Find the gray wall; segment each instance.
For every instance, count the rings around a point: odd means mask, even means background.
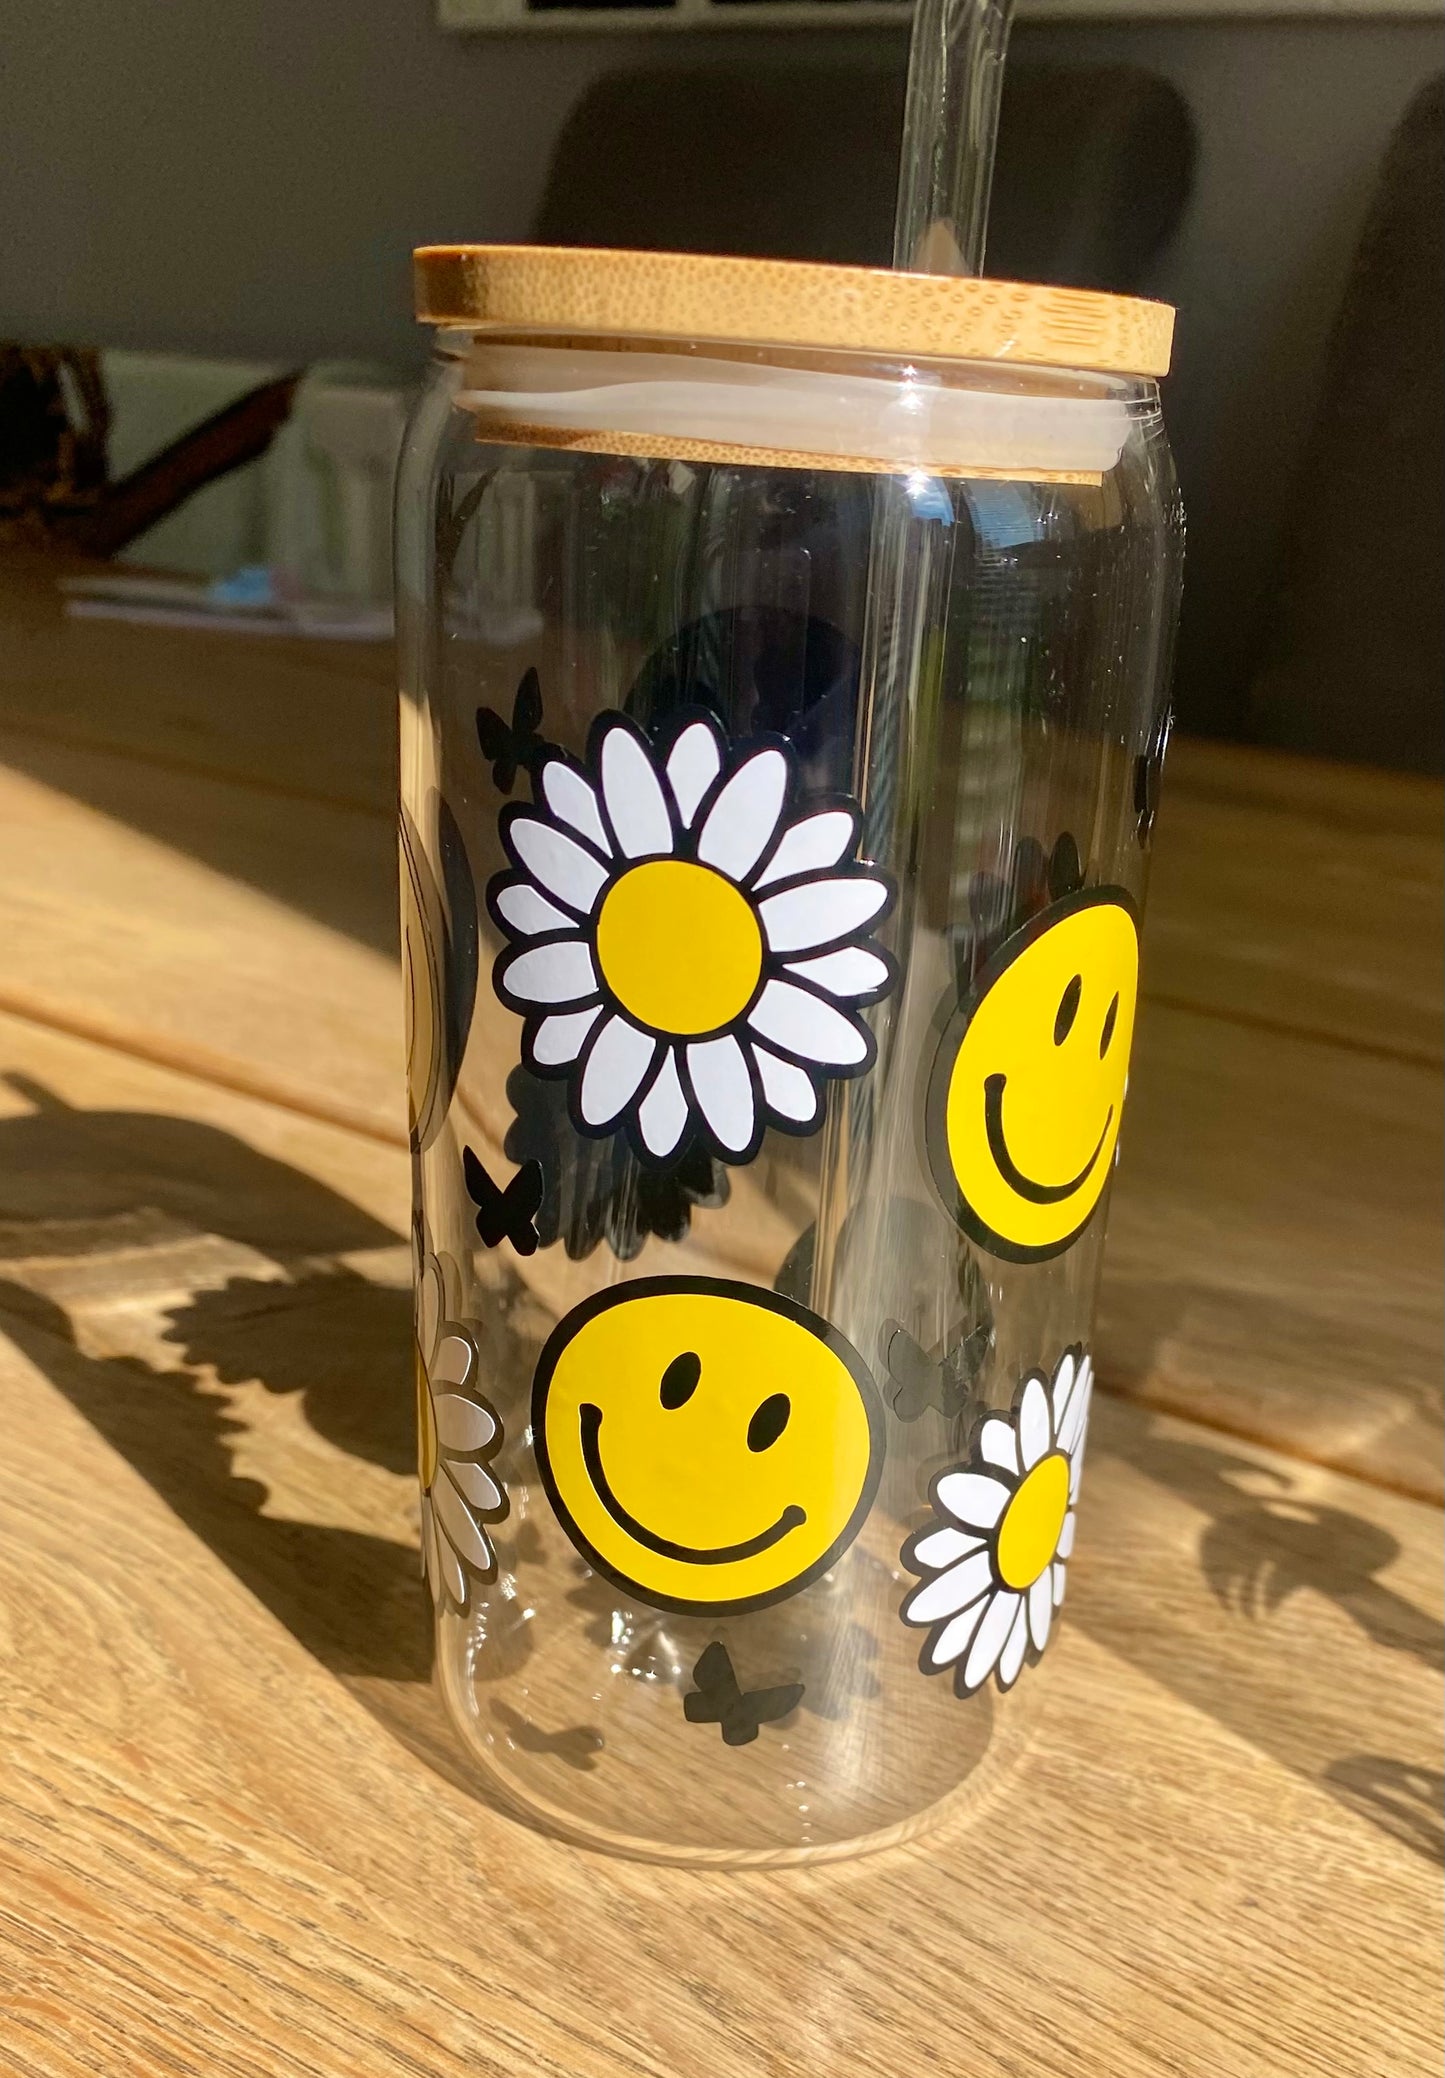
[[[31,0],[7,8],[0,71],[0,335],[275,357],[361,354],[406,364],[420,351],[408,314],[407,252],[415,242],[525,235],[558,126],[588,80],[619,63],[736,62],[789,49],[842,62],[902,48],[893,32],[603,38],[459,38],[436,30],[429,0]],[[1181,307],[1178,359],[1167,399],[1194,529],[1179,707],[1184,720],[1231,734],[1247,729],[1247,671],[1334,311],[1383,147],[1411,92],[1443,59],[1434,23],[1292,22],[1024,26],[1019,53],[1059,61],[1127,61],[1151,67],[1177,82],[1194,111],[1203,147],[1190,214],[1149,286]]]

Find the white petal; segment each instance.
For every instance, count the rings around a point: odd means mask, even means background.
[[[473,1351],[470,1342],[462,1335],[454,1333],[444,1336],[435,1351],[429,1370],[430,1383],[434,1388],[441,1386],[456,1388],[464,1384],[472,1367]]]
[[[770,950],[778,954],[804,952],[831,945],[858,932],[877,915],[887,902],[888,890],[884,882],[864,876],[810,881],[767,897],[759,903],[759,914]]]
[[[518,817],[508,825],[508,843],[520,864],[538,881],[543,889],[580,914],[590,914],[609,875],[604,864],[572,837],[552,823],[531,817]]]
[[[715,780],[721,768],[721,757],[715,731],[707,722],[697,721],[687,726],[679,735],[668,758],[666,769],[668,778],[684,828],[690,826],[702,799]]]
[[[698,843],[698,859],[738,881],[745,879],[773,841],[786,790],[787,766],[781,751],[770,748],[755,753],[727,781],[707,815]]]
[[[1031,1469],[1050,1449],[1053,1439],[1048,1394],[1041,1379],[1034,1374],[1026,1381],[1016,1419],[1021,1459],[1025,1471]]]
[[[1076,1530],[1076,1511],[1071,1507],[1066,1514],[1060,1533],[1056,1553],[1057,1558],[1067,1559],[1073,1553]]]
[[[562,759],[554,758],[547,761],[542,771],[541,786],[545,803],[554,816],[581,834],[605,856],[611,853],[612,847],[606,833],[594,791],[589,781]]]
[[[747,1022],[757,1033],[797,1057],[825,1066],[856,1066],[868,1058],[868,1044],[860,1028],[831,1005],[804,988],[773,979],[767,983]]]
[[[680,1139],[688,1117],[687,1101],[681,1086],[675,1055],[671,1047],[663,1047],[662,1063],[638,1110],[638,1120],[644,1144],[652,1154],[660,1159],[672,1153]]]
[[[494,1438],[497,1427],[496,1420],[487,1408],[475,1401],[450,1394],[433,1394],[433,1409],[439,1446],[446,1451],[461,1453],[481,1450]]]
[[[998,1666],[998,1676],[1001,1687],[1007,1688],[1012,1686],[1022,1667],[1028,1643],[1029,1629],[1026,1604],[1018,1608],[1011,1631],[1000,1656]]]
[[[988,1552],[981,1549],[915,1589],[904,1604],[904,1615],[908,1622],[919,1625],[932,1623],[969,1606],[987,1591],[994,1578]]]
[[[786,830],[771,858],[754,884],[761,888],[806,872],[817,873],[837,865],[851,849],[857,826],[853,813],[839,809],[819,812],[795,823]]]
[[[671,854],[673,847],[672,825],[658,776],[645,748],[629,729],[618,724],[605,733],[600,756],[600,772],[608,816],[622,852],[631,859]]]
[[[1053,1602],[1056,1610],[1062,1605],[1066,1590],[1066,1567],[1056,1560],[1051,1569],[1053,1578]]]
[[[432,1487],[432,1502],[444,1537],[463,1560],[476,1571],[487,1572],[492,1568],[493,1556],[489,1542],[454,1486],[444,1477],[439,1477]]]
[[[1076,1374],[1076,1362],[1072,1351],[1065,1351],[1054,1372],[1051,1389],[1055,1434],[1059,1433]]]
[[[1010,1489],[1002,1482],[986,1474],[969,1472],[949,1472],[939,1479],[936,1489],[938,1503],[965,1526],[981,1530],[991,1530],[998,1524],[1010,1497]]]
[[[468,1597],[467,1580],[457,1556],[446,1539],[433,1531],[439,1571],[454,1602],[461,1608],[465,1608]]]
[[[602,1012],[602,1005],[595,1005],[587,1010],[546,1017],[539,1026],[533,1044],[533,1056],[537,1064],[545,1067],[566,1065],[576,1060],[586,1038]]]
[[[785,971],[837,997],[858,998],[884,990],[889,980],[889,966],[878,954],[861,946],[850,946],[814,958],[787,963]]]
[[[1041,1652],[1046,1646],[1050,1632],[1053,1612],[1052,1568],[1046,1568],[1028,1590],[1028,1626],[1035,1649]]]
[[[686,1050],[688,1077],[698,1105],[721,1147],[738,1152],[750,1146],[756,1125],[753,1087],[742,1048],[729,1033],[719,1038],[692,1044]]]
[[[583,1121],[598,1128],[610,1124],[630,1104],[654,1063],[657,1041],[615,1013],[601,1030],[588,1055],[582,1074],[579,1102]]]
[[[971,1691],[980,1687],[992,1672],[1008,1640],[1017,1616],[1022,1613],[1021,1598],[1016,1594],[1000,1590],[991,1600],[970,1649],[963,1673],[964,1686]]]
[[[470,1461],[448,1459],[440,1477],[449,1478],[470,1505],[479,1511],[492,1512],[500,1510],[504,1505],[502,1491],[484,1466]]]
[[[538,1006],[572,1004],[596,993],[598,982],[590,951],[580,937],[530,947],[505,961],[499,971],[499,982],[512,997]]]
[[[951,1619],[933,1639],[927,1650],[928,1663],[933,1667],[940,1668],[949,1665],[960,1657],[970,1642],[989,1603],[986,1596]]]
[[[931,1570],[949,1566],[980,1548],[982,1539],[952,1527],[944,1527],[932,1531],[917,1540],[912,1549],[912,1561],[920,1568]]]
[[[820,1099],[811,1079],[803,1070],[779,1058],[760,1046],[753,1046],[753,1057],[757,1067],[765,1102],[774,1113],[797,1123],[810,1123],[819,1115]]]
[[[1021,1471],[1016,1438],[1012,1423],[1002,1416],[992,1415],[985,1419],[979,1432],[978,1451],[983,1460],[1017,1477]]]
[[[523,937],[576,929],[576,919],[554,905],[530,882],[522,881],[505,888],[495,898],[495,910],[511,931]]]

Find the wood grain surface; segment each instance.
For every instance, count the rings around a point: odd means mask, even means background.
[[[706,1875],[613,1862],[528,1830],[481,1794],[435,1700],[417,1552],[409,1390],[408,1199],[394,949],[389,662],[375,654],[64,623],[35,578],[12,579],[0,649],[0,1762],[0,2071],[34,2078],[893,2078],[914,2069],[1002,2078],[1414,2078],[1438,2068],[1441,2039],[1439,1212],[1438,790],[1384,776],[1181,744],[1166,780],[1130,1117],[1111,1219],[1082,1541],[1035,1743],[993,1802],[910,1845],[829,1869]]]
[[[1021,1769],[980,1816],[873,1859],[828,1870],[710,1877],[614,1863],[533,1834],[486,1803],[465,1774],[427,1679],[430,1644],[416,1569],[405,1354],[404,1160],[358,1137],[11,1019],[0,1033],[8,1063],[0,1382],[6,1450],[0,1523],[0,1611],[9,1675],[0,1699],[0,1961],[10,2066],[23,2078],[86,2074],[607,2074],[980,2073],[1334,2077],[1343,2070],[1425,2073],[1438,2047],[1438,1513],[1419,1503],[1119,1402],[1099,1402],[1069,1621],[1051,1658],[1048,1713]]]
[[[1175,313],[1169,306],[1139,298],[1038,284],[763,259],[626,250],[495,245],[422,247],[414,257],[415,308],[420,322],[498,330],[787,345],[911,356],[982,360],[1157,376],[1168,371]]]
[[[1100,1340],[1100,1375],[1132,1395],[1437,1499],[1441,1495],[1438,1157],[1442,1044],[1440,790],[1434,782],[1182,741],[1170,751],[1146,929],[1143,1020],[1113,1211]],[[394,694],[385,650],[69,622],[37,572],[0,577],[5,632],[0,675],[0,878],[8,891],[0,1006],[400,1145],[404,1134],[395,971]]]

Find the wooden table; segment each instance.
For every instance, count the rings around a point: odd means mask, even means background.
[[[407,1200],[394,943],[391,665],[385,653],[63,622],[43,571],[0,573],[0,2058],[18,2078],[462,2078],[903,2078],[1406,2078],[1438,2068],[1440,2044],[1440,790],[1429,784],[1190,743],[1172,753],[1146,943],[1146,1004],[1111,1232],[1084,1531],[1044,1732],[982,1827],[956,1821],[913,1845],[832,1869],[711,1876],[612,1862],[529,1832],[477,1795],[433,1697],[416,1543],[405,1345]]]

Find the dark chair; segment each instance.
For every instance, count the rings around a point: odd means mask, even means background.
[[[1445,495],[1441,495],[1445,443],[1445,253],[1445,80],[1437,79],[1414,98],[1387,153],[1338,319],[1321,401],[1294,500],[1294,522],[1252,701],[1261,740],[1297,749],[1438,773],[1445,767],[1445,614]]]
[[[539,241],[730,253],[888,265],[905,90],[902,51],[894,65],[866,67],[689,67],[614,73],[596,82],[575,106],[558,139],[533,234]],[[1125,290],[1136,286],[1148,261],[1172,231],[1190,190],[1195,145],[1188,109],[1172,86],[1146,72],[1120,67],[1051,68],[1016,64],[1009,71],[1003,102],[987,267],[992,275]]]

